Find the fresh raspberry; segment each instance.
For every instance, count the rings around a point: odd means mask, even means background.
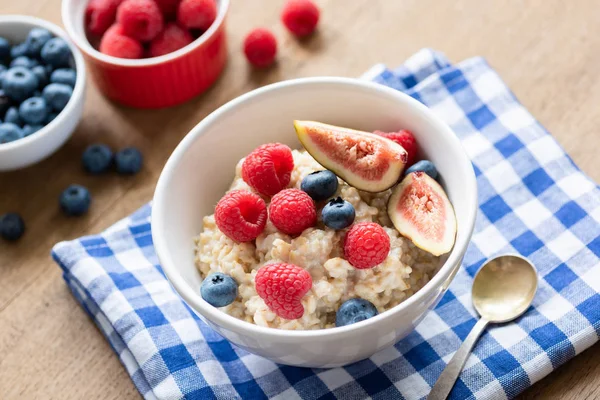
[[[274,62],[277,51],[277,43],[273,34],[268,30],[264,28],[257,28],[250,32],[245,38],[243,47],[246,57],[250,63],[258,67],[266,67],[270,65]]]
[[[294,164],[293,158],[291,150],[288,146],[278,143],[268,143],[260,146],[250,153],[245,159],[242,165],[242,177],[245,182],[260,193],[266,196],[272,196],[285,188],[289,184]]]
[[[320,11],[312,1],[308,0],[289,0],[284,6],[281,16],[282,21],[289,31],[295,35],[301,37],[309,35],[314,31],[318,23]]]
[[[178,7],[177,14],[177,22],[183,27],[190,29],[198,29],[204,31],[209,28],[216,18],[217,14],[217,7],[214,0],[182,0]]]
[[[166,25],[164,30],[155,38],[151,42],[148,53],[150,57],[156,57],[170,53],[184,47],[192,42],[193,38],[189,32],[173,23],[170,23]]]
[[[162,31],[164,23],[163,17],[157,4],[152,0],[126,0],[118,7],[117,14],[117,22],[123,26],[123,30],[125,34],[139,41],[144,42],[150,41]]]
[[[180,0],[154,0],[157,4],[163,14],[164,18],[169,18],[175,16],[180,2]]]
[[[215,221],[218,228],[229,238],[238,242],[245,242],[253,240],[264,230],[267,220],[267,209],[264,200],[256,194],[245,190],[235,190],[226,194],[218,203],[215,209]]]
[[[384,229],[378,223],[368,222],[363,222],[352,225],[346,236],[344,246],[344,254],[347,261],[357,269],[365,269],[372,268],[381,263],[385,260],[390,250],[390,240]]]
[[[315,225],[317,220],[316,207],[311,197],[305,192],[298,189],[286,189],[281,191],[272,197],[269,207],[269,211],[270,219],[274,226],[282,232],[291,235],[296,235],[301,233],[306,229]]]
[[[413,135],[410,131],[406,130],[402,130],[397,132],[390,132],[388,133],[380,131],[375,131],[374,133],[389,139],[401,145],[407,152],[407,162],[406,167],[412,166],[416,160],[417,155],[418,151],[418,147],[415,139]]]
[[[143,49],[140,43],[124,34],[122,26],[118,24],[115,24],[108,29],[103,36],[99,48],[100,52],[114,57],[130,59],[137,59],[142,57]]]
[[[260,268],[257,272],[255,278],[255,287],[258,294],[272,311],[280,317],[286,319],[296,319],[301,318],[304,313],[304,308],[301,303],[301,299],[310,289],[312,285],[312,279],[309,273],[300,267],[293,264],[280,263],[276,264],[268,264]]]
[[[107,30],[115,21],[118,6],[122,0],[91,0],[86,7],[85,16],[87,30],[90,34],[100,36],[106,32]]]

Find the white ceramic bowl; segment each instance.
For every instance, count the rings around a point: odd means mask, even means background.
[[[50,31],[53,35],[63,38],[69,45],[74,57],[77,74],[77,78],[72,97],[64,108],[53,121],[32,135],[10,143],[0,144],[0,171],[13,170],[29,166],[46,158],[58,149],[71,136],[82,116],[85,95],[86,77],[84,60],[79,50],[73,45],[64,31],[56,25],[41,19],[27,16],[15,15],[0,16],[0,36],[4,37],[13,43],[19,43],[25,40],[30,30],[36,27],[44,28]]]
[[[154,245],[165,273],[175,289],[199,316],[229,341],[251,352],[283,364],[314,367],[332,367],[346,364],[366,358],[406,336],[424,316],[426,312],[437,304],[459,268],[471,236],[476,216],[476,183],[472,166],[455,134],[425,106],[408,96],[384,86],[355,79],[339,78],[307,78],[281,82],[252,91],[226,104],[204,119],[183,139],[166,164],[158,182],[154,198],[152,221]],[[396,307],[368,320],[344,327],[309,331],[289,331],[257,326],[237,319],[211,306],[202,299],[199,293],[201,278],[194,264],[193,237],[201,232],[203,216],[213,213],[215,205],[231,183],[237,161],[261,144],[279,141],[295,148],[300,148],[292,124],[293,119],[320,121],[367,131],[409,129],[414,133],[425,156],[433,161],[441,173],[442,181],[454,206],[458,223],[457,243],[438,273],[417,293]]]

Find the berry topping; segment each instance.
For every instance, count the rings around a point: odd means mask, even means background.
[[[91,200],[91,196],[87,188],[80,185],[73,184],[63,191],[59,199],[60,206],[64,213],[69,216],[78,216],[86,213],[90,206]]]
[[[24,234],[25,230],[25,226],[24,222],[22,218],[19,214],[13,213],[8,213],[0,216],[0,237],[6,240],[13,241],[17,240]]]
[[[410,131],[406,130],[402,130],[398,132],[389,132],[375,131],[374,133],[389,139],[399,144],[406,150],[407,154],[407,160],[406,165],[409,166],[413,164],[416,160],[417,155],[418,151],[418,147],[415,139],[413,135]]]
[[[117,11],[120,0],[90,0],[86,8],[85,15],[85,22],[87,30],[90,34],[99,36],[105,33],[115,20]]]
[[[141,152],[137,149],[133,147],[129,147],[121,150],[116,153],[114,159],[117,172],[121,174],[128,175],[132,175],[138,173],[142,167],[143,159]]]
[[[271,143],[259,146],[246,157],[242,165],[242,177],[245,182],[260,193],[266,196],[272,196],[285,188],[289,184],[294,164],[293,158],[291,150],[288,146],[278,143]]]
[[[296,319],[301,318],[304,313],[304,309],[301,303],[301,299],[310,289],[312,285],[312,279],[309,273],[305,270],[293,264],[280,263],[278,264],[268,264],[260,268],[255,277],[255,285],[257,293],[271,310],[280,317],[286,319]]]
[[[270,220],[277,229],[284,233],[291,235],[296,235],[301,233],[306,229],[315,225],[317,220],[316,209],[314,202],[305,192],[297,189],[285,189],[273,196],[269,208],[269,212]]]
[[[295,35],[300,37],[310,35],[315,29],[319,19],[319,10],[313,2],[309,0],[289,0],[284,6],[281,16],[282,21],[289,31]]]
[[[235,190],[226,194],[218,203],[215,209],[215,222],[220,231],[231,239],[238,242],[246,242],[254,239],[261,234],[265,227],[267,220],[267,209],[264,200],[256,194],[245,190]]]
[[[251,64],[258,67],[266,67],[270,65],[274,62],[277,51],[277,43],[274,35],[269,30],[262,28],[257,28],[250,32],[245,38],[243,47],[246,57]]]
[[[370,302],[364,299],[358,298],[354,298],[346,301],[341,305],[336,314],[336,326],[339,327],[356,323],[370,318],[378,314],[376,307]]]
[[[141,44],[136,40],[126,35],[125,34],[121,25],[115,24],[106,31],[101,40],[99,48],[100,52],[114,57],[130,59],[138,59],[142,57],[143,49]]]
[[[390,240],[384,229],[378,223],[368,222],[356,223],[351,227],[346,236],[344,246],[344,255],[347,261],[353,266],[358,269],[365,269],[372,268],[381,263],[386,259],[390,249]]]
[[[305,191],[313,200],[318,201],[326,200],[327,199],[334,195],[338,187],[338,180],[336,175],[332,172],[328,170],[323,170],[311,173],[304,178],[301,183],[301,190]]]
[[[88,146],[84,152],[82,158],[82,163],[85,170],[92,174],[99,174],[107,171],[112,164],[113,154],[110,148],[104,144],[93,144]]]
[[[438,172],[435,166],[431,161],[427,160],[421,160],[414,164],[404,172],[406,176],[410,173],[420,171],[424,172],[432,178],[436,180],[438,176]]]
[[[163,30],[163,17],[157,4],[152,0],[126,0],[119,5],[117,12],[117,21],[123,28],[123,33],[128,36],[142,42],[149,41],[156,37]]]
[[[322,210],[322,218],[323,222],[327,227],[338,230],[344,229],[352,224],[355,218],[355,210],[352,204],[342,199],[341,197],[338,197],[329,201]]]
[[[177,9],[177,22],[183,27],[190,29],[198,29],[204,31],[209,28],[216,18],[217,12],[216,4],[214,0],[182,0]]]
[[[236,281],[230,276],[221,272],[216,272],[207,276],[202,283],[200,291],[203,299],[214,307],[223,307],[232,303],[238,295],[238,286]]]
[[[173,23],[169,23],[161,33],[151,42],[149,50],[149,57],[156,57],[170,53],[184,47],[192,42],[193,38],[190,33]]]

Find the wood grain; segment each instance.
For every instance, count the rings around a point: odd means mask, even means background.
[[[151,199],[156,179],[165,161],[180,139],[204,116],[227,101],[254,88],[283,79],[320,75],[357,76],[378,61],[395,67],[421,47],[441,49],[454,61],[482,54],[501,75],[524,104],[558,140],[577,164],[596,181],[600,181],[600,138],[598,130],[600,95],[600,22],[599,1],[589,0],[566,2],[558,0],[502,1],[457,0],[445,2],[434,0],[321,0],[322,20],[318,34],[302,43],[291,38],[277,20],[283,0],[263,0],[259,2],[233,0],[228,21],[230,58],[224,74],[209,92],[181,106],[153,112],[123,108],[104,99],[89,82],[84,119],[71,140],[55,155],[34,167],[11,173],[0,173],[0,212],[17,211],[23,215],[29,228],[25,237],[17,244],[0,243],[0,397],[4,399],[124,399],[140,397],[128,376],[98,330],[72,298],[49,254],[53,243],[104,229]],[[595,345],[525,392],[521,399],[600,399],[600,345]],[[79,157],[84,146],[100,140],[116,148],[134,144],[142,149],[147,160],[144,171],[132,179],[113,176],[91,177],[82,173]],[[271,27],[281,42],[278,65],[266,71],[254,71],[248,67],[239,50],[244,34],[254,26]],[[88,216],[73,219],[62,216],[56,203],[59,192],[72,182],[89,186],[95,200]],[[0,12],[34,15],[60,24],[60,0],[1,0]]]

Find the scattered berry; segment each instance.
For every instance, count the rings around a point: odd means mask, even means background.
[[[413,134],[407,130],[403,130],[396,132],[389,132],[375,131],[374,133],[389,139],[401,145],[407,152],[407,166],[411,166],[416,160],[417,155],[418,151],[418,146],[415,139]]]
[[[106,31],[101,40],[99,48],[99,51],[105,54],[115,57],[129,59],[138,59],[142,57],[143,51],[142,45],[136,40],[125,35],[122,26],[118,24],[115,24]]]
[[[116,169],[118,173],[127,175],[131,175],[135,174],[139,172],[142,166],[143,161],[143,157],[141,153],[138,149],[131,147],[122,149],[115,154],[115,163]]]
[[[331,200],[326,204],[322,210],[322,219],[324,224],[331,229],[340,230],[349,226],[354,222],[355,216],[355,210],[352,204],[344,200],[340,197]]]
[[[20,126],[22,125],[22,121],[20,117],[19,112],[17,108],[13,106],[8,109],[5,114],[4,118],[4,122],[9,123],[11,123]]]
[[[338,180],[336,175],[332,172],[328,170],[323,170],[311,173],[304,178],[301,183],[301,189],[308,194],[313,200],[318,201],[326,200],[327,199],[334,195],[338,188]]]
[[[35,75],[28,69],[24,67],[16,67],[8,69],[6,72],[2,81],[2,87],[5,93],[14,101],[20,102],[30,97],[34,93],[38,86],[38,81]]]
[[[25,231],[25,226],[24,222],[22,218],[19,214],[15,213],[8,213],[0,216],[0,235],[3,239],[11,241],[15,241],[22,237]]]
[[[40,55],[43,47],[53,36],[49,31],[43,28],[33,28],[29,33],[27,37],[25,42],[27,49],[27,55],[30,57],[38,58]]]
[[[82,156],[82,163],[85,170],[92,174],[99,174],[107,171],[111,166],[113,159],[113,154],[111,148],[104,144],[92,144],[86,148]]]
[[[308,0],[289,0],[284,6],[281,16],[282,21],[289,31],[295,35],[301,37],[309,35],[314,31],[318,23],[320,11],[312,1]]]
[[[26,123],[32,125],[40,124],[46,120],[48,112],[48,108],[45,100],[41,97],[32,97],[22,102],[19,108],[19,114],[22,120]]]
[[[260,268],[257,272],[255,278],[255,286],[257,293],[264,301],[267,306],[278,316],[285,319],[296,319],[301,318],[304,313],[304,308],[301,302],[302,297],[311,289],[312,283],[312,279],[309,273],[305,270],[293,264],[279,263],[277,264],[268,264]]]
[[[9,122],[7,122],[0,124],[0,144],[12,142],[21,139],[24,135],[21,128],[19,126]]]
[[[390,249],[390,240],[384,229],[378,223],[368,222],[356,223],[351,227],[346,236],[344,246],[344,255],[347,261],[353,266],[358,269],[365,269],[372,268],[381,263],[386,259]]]
[[[270,65],[274,62],[277,51],[277,43],[274,35],[268,30],[264,28],[257,28],[250,32],[246,37],[244,41],[244,52],[249,62],[255,66],[260,67],[266,67]]]
[[[19,56],[11,61],[10,65],[10,68],[19,67],[24,67],[30,69],[40,64],[34,59],[32,59],[26,56]]]
[[[238,292],[238,286],[236,281],[230,276],[221,272],[216,272],[207,276],[202,283],[200,291],[203,299],[211,305],[215,307],[223,307],[229,305],[236,299]]]
[[[10,42],[5,38],[4,37],[0,37],[0,61],[5,60],[10,56],[10,52],[11,48]]]
[[[24,125],[23,129],[22,127],[23,136],[25,137],[29,136],[38,131],[44,127],[43,125]]]
[[[60,206],[64,213],[69,216],[78,216],[87,212],[90,206],[91,200],[91,196],[87,188],[77,184],[73,184],[63,191],[59,199]]]
[[[27,55],[28,51],[27,45],[24,41],[24,43],[18,44],[11,47],[10,52],[10,57],[14,59],[18,57]]]
[[[215,221],[217,226],[221,232],[231,239],[238,242],[246,242],[254,239],[261,234],[265,227],[267,220],[267,209],[264,200],[256,194],[245,190],[235,190],[226,194],[218,203],[215,209]]]
[[[153,40],[150,45],[149,52],[150,57],[156,57],[171,53],[184,47],[192,42],[193,38],[190,33],[173,23],[170,23],[166,25],[164,30],[155,38]]]
[[[183,27],[190,29],[197,29],[205,31],[210,27],[216,18],[217,12],[217,7],[214,0],[182,0],[179,4],[177,11],[177,22]]]
[[[72,95],[72,88],[68,85],[57,83],[51,83],[43,89],[43,97],[50,108],[56,111],[61,111],[65,107]]]
[[[293,158],[291,150],[288,146],[278,143],[268,143],[260,146],[250,153],[243,162],[242,167],[242,177],[245,182],[260,193],[266,196],[272,196],[285,188],[289,184],[294,164]]]
[[[341,305],[336,314],[336,326],[339,327],[356,323],[370,318],[378,314],[376,307],[370,302],[364,299],[358,298],[354,298],[346,301]]]
[[[316,209],[314,202],[307,193],[297,189],[286,189],[281,191],[272,197],[269,207],[269,213],[270,219],[274,226],[282,232],[291,235],[298,235],[306,229],[315,225],[317,220]]]
[[[56,37],[47,41],[42,48],[41,53],[41,58],[45,63],[50,65],[55,68],[63,67],[68,66],[71,60],[71,51],[68,45],[63,38]]]
[[[48,75],[47,70],[44,66],[40,65],[37,65],[31,69],[31,71],[36,77],[38,81],[38,87],[43,87],[47,85],[48,83]]]
[[[435,166],[431,161],[427,160],[421,160],[416,163],[407,169],[406,168],[405,175],[413,172],[420,171],[424,172],[432,178],[436,180],[438,176],[438,172]]]
[[[68,85],[74,88],[76,81],[76,73],[74,69],[68,68],[60,68],[55,70],[51,73],[50,80],[51,83],[59,83]]]
[[[117,9],[121,1],[119,0],[90,0],[86,8],[85,15],[86,27],[88,32],[93,35],[100,36],[106,32],[111,25],[115,22]]]
[[[152,0],[126,0],[119,5],[117,12],[117,21],[123,28],[123,33],[128,36],[142,42],[151,41],[162,31],[164,22],[161,12],[157,4]]]

